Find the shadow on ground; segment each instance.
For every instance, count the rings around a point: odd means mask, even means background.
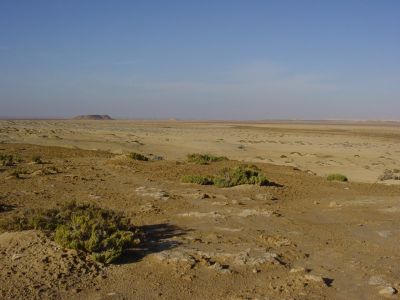
[[[15,207],[14,205],[10,205],[6,204],[0,202],[0,212],[5,212],[10,211],[16,208]]]
[[[161,224],[146,225],[139,227],[140,231],[143,232],[142,242],[140,243],[140,247],[128,250],[122,257],[115,262],[117,264],[124,264],[136,262],[142,259],[147,255],[154,253],[160,252],[166,250],[172,249],[180,245],[180,241],[172,240],[172,238],[184,235],[191,230],[181,228],[177,226],[165,223],[159,223]]]
[[[274,182],[270,181],[264,186],[276,187],[280,187],[278,188],[284,187],[284,185]]]

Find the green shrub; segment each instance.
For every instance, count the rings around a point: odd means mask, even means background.
[[[348,180],[348,178],[344,175],[336,173],[334,174],[330,174],[327,176],[327,180],[332,181],[336,181],[347,182]]]
[[[71,202],[56,209],[38,210],[27,210],[21,215],[2,223],[1,228],[8,230],[21,230],[36,229],[49,232],[56,242],[63,247],[73,249],[84,251],[90,255],[97,261],[105,263],[110,263],[122,255],[125,250],[139,243],[138,237],[140,232],[131,226],[127,220],[122,215],[112,211],[103,209],[90,204],[78,204]]]
[[[36,163],[37,164],[41,164],[43,163],[42,159],[40,155],[33,155],[32,158],[32,162]]]
[[[148,161],[149,159],[149,158],[139,153],[133,152],[128,155],[128,157],[129,157],[134,160],[144,161]]]
[[[213,180],[207,177],[199,175],[186,175],[181,178],[181,179],[182,182],[187,183],[193,183],[203,185],[211,185],[213,184]]]
[[[211,177],[207,177],[199,175],[186,175],[182,177],[182,182],[189,183],[194,183],[204,185],[214,185],[218,187],[231,187],[239,185],[250,184],[264,186],[269,184],[269,182],[265,176],[260,169],[253,165],[243,165],[232,168],[224,168],[220,173],[215,176]]]
[[[255,166],[243,165],[233,168],[226,168],[221,171],[213,180],[215,185],[219,187],[230,187],[245,184],[250,184],[263,186],[269,184],[269,182],[265,176],[265,175],[260,172],[260,169]]]
[[[204,154],[195,153],[191,154],[188,154],[187,157],[188,162],[204,165],[208,164],[212,162],[223,161],[228,160],[228,158],[224,156],[216,156],[209,154]]]
[[[0,155],[0,165],[3,166],[13,166],[14,164],[14,159],[13,155],[1,154]]]

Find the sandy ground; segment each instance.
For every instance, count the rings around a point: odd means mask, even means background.
[[[187,153],[200,151],[226,155],[232,159],[255,162],[264,162],[282,165],[288,165],[311,171],[321,176],[337,172],[345,174],[351,181],[375,183],[385,170],[398,167],[400,156],[400,123],[389,122],[385,123],[337,123],[331,122],[307,123],[215,123],[128,121],[83,121],[69,120],[67,121],[0,121],[0,142],[13,143],[26,143],[109,151],[115,153],[134,151],[157,154],[172,160],[183,160]]]
[[[389,125],[319,124],[266,124],[189,123],[169,122],[161,123],[117,121],[96,122],[80,121],[1,121],[0,126],[0,153],[16,155],[20,160],[16,166],[0,167],[0,200],[6,209],[0,213],[0,221],[25,208],[52,207],[59,203],[73,200],[89,202],[125,213],[146,233],[146,240],[139,249],[132,249],[116,265],[104,266],[93,262],[80,253],[61,248],[39,231],[0,232],[0,298],[9,299],[386,299],[397,299],[400,288],[400,185],[374,183],[384,170],[398,167],[398,127]],[[238,160],[254,161],[274,184],[270,186],[243,186],[224,188],[180,183],[181,176],[187,174],[213,174],[225,167],[241,164]],[[183,162],[187,153],[200,151],[226,155],[234,160],[201,166]],[[165,157],[163,161],[137,162],[116,154],[133,150]],[[350,183],[331,182],[311,173],[326,174],[336,171],[350,176]],[[15,167],[27,172],[19,179],[10,176]],[[40,154],[45,164],[32,164],[31,157]]]

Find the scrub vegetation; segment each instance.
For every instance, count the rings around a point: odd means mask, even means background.
[[[248,184],[264,186],[269,184],[269,181],[261,171],[260,169],[253,165],[243,165],[232,168],[226,168],[222,169],[219,173],[214,176],[209,177],[200,175],[186,175],[181,178],[182,182],[187,183],[192,183],[204,185],[214,185],[218,187],[231,187],[239,185]]]
[[[202,165],[206,165],[211,163],[213,162],[224,161],[228,160],[228,158],[224,156],[215,156],[210,154],[206,154],[192,153],[193,154],[188,154],[187,157],[188,162]]]
[[[141,242],[138,238],[140,234],[139,230],[130,225],[129,221],[120,214],[111,210],[107,210],[91,204],[78,204],[75,202],[71,202],[54,209],[40,210],[26,210],[22,214],[14,216],[5,220],[1,224],[1,228],[8,231],[12,230],[17,231],[34,229],[42,231],[49,234],[59,245],[65,248],[80,250],[90,255],[94,260],[104,263],[111,263],[121,256],[125,250],[134,246]]]

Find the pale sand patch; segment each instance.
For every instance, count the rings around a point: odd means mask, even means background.
[[[205,152],[227,156],[232,159],[253,162],[273,162],[274,164],[294,166],[302,170],[310,170],[321,176],[331,173],[341,173],[347,176],[350,181],[376,182],[385,169],[397,168],[396,163],[400,158],[400,132],[400,128],[397,123],[337,122],[324,122],[300,123],[286,122],[275,123],[216,122],[126,121],[119,120],[109,121],[45,120],[19,120],[17,121],[0,121],[0,142],[30,143],[35,144],[60,146],[74,148],[106,150],[115,153],[125,153],[135,151],[143,153],[160,155],[167,159],[184,160],[187,154],[193,152]],[[384,183],[399,184],[399,180]]]

